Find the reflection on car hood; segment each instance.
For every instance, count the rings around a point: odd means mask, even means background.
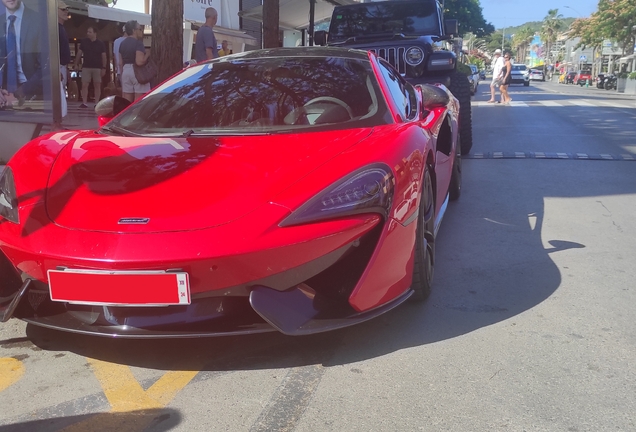
[[[53,166],[47,190],[46,207],[50,219],[58,225],[74,229],[113,232],[154,232],[199,229],[231,222],[266,203],[283,190],[316,168],[370,134],[369,128],[315,133],[236,137],[161,138],[106,136],[91,132],[80,135],[63,149]]]

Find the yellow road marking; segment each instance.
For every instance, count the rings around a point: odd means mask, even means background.
[[[116,364],[94,359],[87,359],[111,406],[110,414],[102,413],[88,419],[65,428],[64,432],[85,431],[140,430],[145,429],[154,418],[157,411],[165,407],[197,374],[199,370],[187,371],[171,371],[166,373],[147,390],[143,389],[132,373],[128,366]]]
[[[25,371],[25,367],[20,361],[13,358],[0,358],[0,392],[1,392],[16,382],[21,378]]]

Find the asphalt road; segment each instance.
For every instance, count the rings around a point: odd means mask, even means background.
[[[474,145],[471,157],[464,162],[464,190],[459,202],[451,204],[438,236],[434,291],[426,304],[406,304],[377,319],[349,329],[310,337],[290,338],[275,334],[246,337],[173,341],[135,341],[92,338],[39,329],[15,320],[0,326],[0,431],[269,431],[273,430],[316,431],[636,431],[636,322],[634,277],[636,216],[636,152],[636,100],[599,90],[547,83],[533,83],[530,87],[512,86],[512,106],[487,105],[487,86],[482,83],[473,101]]]

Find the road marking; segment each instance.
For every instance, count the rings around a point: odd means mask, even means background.
[[[0,358],[0,392],[1,392],[19,380],[23,375],[25,371],[25,368],[22,362],[14,358]]]
[[[128,366],[92,359],[87,359],[94,372],[111,407],[110,413],[100,413],[84,421],[72,425],[64,429],[64,432],[128,430],[145,430],[153,420],[152,416],[144,415],[144,411],[163,408],[197,375],[198,370],[184,371],[168,371],[145,392],[133,375]],[[139,414],[130,416],[112,416],[113,413],[122,413]]]
[[[554,101],[547,100],[545,101],[539,101],[540,104],[545,106],[552,107],[557,107],[563,106],[563,105]]]
[[[499,151],[492,152],[476,153],[462,156],[463,159],[551,159],[574,160],[593,160],[597,161],[601,160],[620,161],[636,161],[636,155],[632,154],[599,154],[577,153],[553,152],[521,152],[517,151],[513,152],[509,151],[505,152]]]
[[[597,105],[590,103],[583,100],[576,99],[572,99],[568,101],[570,102],[570,104],[578,106],[589,107],[593,107]]]
[[[522,107],[529,107],[529,106],[526,102],[520,101],[511,101],[510,104],[511,106]]]

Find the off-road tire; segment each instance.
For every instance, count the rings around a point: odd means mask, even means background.
[[[473,145],[472,130],[471,93],[471,86],[467,76],[459,71],[454,71],[450,76],[450,84],[449,89],[454,96],[459,100],[460,106],[460,111],[459,116],[460,118],[459,131],[462,138],[461,155],[468,155]]]
[[[413,274],[411,287],[413,291],[411,299],[416,302],[422,302],[430,296],[433,275],[435,246],[434,240],[435,210],[435,204],[432,180],[428,166],[425,171],[422,183],[422,193],[418,216],[415,243],[415,254]]]

